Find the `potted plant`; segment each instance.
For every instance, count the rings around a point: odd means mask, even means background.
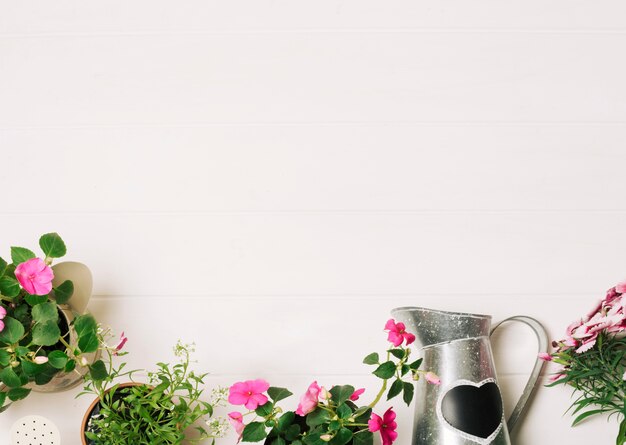
[[[75,315],[67,305],[74,292],[73,282],[69,279],[53,284],[55,274],[51,265],[54,259],[62,257],[66,254],[66,245],[57,233],[47,233],[40,238],[39,244],[43,254],[43,259],[30,250],[22,247],[11,247],[11,263],[0,258],[0,380],[2,384],[0,391],[0,407],[6,408],[10,403],[24,398],[34,389],[39,388],[45,391],[66,389],[80,382],[88,366],[94,359],[98,351],[97,323],[91,315]]]
[[[81,439],[83,445],[123,445],[132,444],[136,445],[179,444],[185,440],[189,443],[195,443],[220,437],[226,432],[227,422],[222,419],[209,420],[213,413],[214,407],[225,400],[227,390],[221,389],[214,390],[210,401],[201,400],[203,379],[208,374],[196,374],[190,367],[190,355],[194,350],[193,345],[184,344],[179,341],[173,350],[179,361],[173,364],[157,363],[157,370],[148,373],[148,381],[144,383],[133,382],[131,377],[139,371],[125,371],[125,362],[118,366],[113,366],[113,355],[120,355],[118,347],[110,348],[103,344],[102,349],[107,354],[106,363],[102,359],[92,365],[85,390],[82,394],[89,393],[97,396],[86,411],[81,428]],[[115,383],[125,376],[132,380],[122,383]],[[195,426],[195,432],[189,431]]]
[[[577,395],[570,408],[574,417],[573,426],[592,416],[604,414],[615,417],[620,421],[616,441],[617,445],[626,444],[626,281],[608,290],[604,299],[598,301],[586,315],[575,321],[567,327],[565,337],[561,340],[552,343],[556,350],[551,354],[543,353],[539,354],[540,358],[558,364],[560,368],[549,378],[552,382],[547,386],[565,385],[570,386]]]
[[[414,335],[406,331],[403,323],[390,319],[385,326],[391,344],[382,360],[378,353],[370,353],[362,362],[376,367],[372,373],[382,381],[381,388],[371,403],[363,405],[358,402],[365,389],[357,389],[351,385],[332,386],[327,389],[314,381],[301,397],[295,411],[284,411],[277,403],[292,395],[288,389],[270,386],[265,380],[260,379],[237,382],[230,387],[228,401],[234,405],[243,405],[248,411],[244,413],[237,411],[229,413],[229,420],[243,442],[263,442],[268,445],[373,445],[374,433],[380,434],[383,445],[391,445],[397,438],[395,412],[390,407],[380,416],[372,411],[386,394],[387,401],[402,394],[404,402],[409,405],[413,399],[414,391],[413,383],[423,374],[427,382],[437,385],[441,383],[436,374],[419,370],[422,359],[410,360],[411,351],[408,347],[415,339]],[[252,417],[252,421],[244,422],[246,416]]]

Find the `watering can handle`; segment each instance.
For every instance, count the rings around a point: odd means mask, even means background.
[[[537,358],[536,362],[524,389],[516,405],[507,422],[507,426],[510,434],[512,432],[524,410],[528,401],[535,389],[537,381],[545,364],[543,360]],[[538,344],[538,352],[547,352],[548,348],[548,336],[544,327],[536,320],[530,317],[524,316],[514,316],[501,321],[492,328],[490,335],[494,333],[496,329],[504,323],[511,321],[516,321],[521,322],[531,327],[537,336]]]

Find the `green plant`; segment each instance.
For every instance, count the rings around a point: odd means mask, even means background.
[[[0,393],[0,408],[9,398],[12,402],[25,398],[30,392],[29,384],[43,385],[50,382],[57,373],[74,371],[77,365],[85,362],[84,355],[98,350],[97,324],[91,315],[78,316],[69,326],[59,307],[69,302],[74,290],[73,282],[67,280],[53,288],[54,272],[50,266],[55,258],[63,257],[66,253],[66,245],[57,233],[47,233],[40,238],[39,243],[45,258],[39,258],[31,250],[21,247],[11,247],[11,264],[0,258],[0,379],[6,387]],[[70,344],[70,328],[75,330],[78,344]]]
[[[609,418],[616,416],[620,422],[615,444],[622,445],[626,443],[626,312],[626,281],[610,289],[605,298],[601,301],[584,317],[571,324],[567,329],[565,338],[552,344],[558,349],[552,354],[539,354],[542,359],[559,364],[561,368],[551,377],[552,383],[547,386],[566,385],[571,386],[578,395],[570,407],[574,417],[573,426],[590,417],[601,414],[608,414]]]
[[[192,345],[184,344],[179,341],[174,348],[174,353],[179,359],[177,363],[157,363],[157,370],[148,373],[148,382],[129,386],[121,386],[116,381],[123,377],[131,378],[139,370],[125,371],[125,362],[115,367],[113,361],[114,349],[105,348],[108,352],[107,365],[102,361],[94,363],[84,393],[91,393],[97,396],[96,412],[92,413],[85,425],[85,435],[91,444],[121,445],[126,444],[142,445],[179,444],[184,440],[193,443],[220,437],[225,433],[228,424],[222,419],[209,420],[213,413],[214,407],[222,402],[226,396],[226,390],[218,389],[214,391],[209,402],[201,400],[203,379],[208,374],[196,374],[190,367],[190,355],[194,350]],[[189,430],[195,426],[195,437],[190,437]]]

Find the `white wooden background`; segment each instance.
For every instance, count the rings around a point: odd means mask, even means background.
[[[35,246],[39,234],[57,230],[67,241],[71,259],[88,263],[95,276],[95,295],[89,308],[103,322],[128,333],[131,365],[143,367],[168,358],[176,338],[197,342],[198,368],[213,372],[209,386],[260,376],[301,393],[314,378],[327,385],[353,382],[365,385],[371,397],[376,383],[359,360],[385,343],[382,328],[391,308],[408,304],[492,314],[497,319],[524,313],[543,321],[554,338],[610,286],[626,277],[626,85],[626,5],[622,0],[478,1],[268,0],[230,1],[0,1],[0,255],[7,256],[9,245]],[[570,429],[569,390],[542,388],[514,439],[514,444],[611,443],[617,427],[601,418]],[[10,424],[25,414],[45,414],[61,427],[64,445],[78,444],[78,428],[89,398],[73,399],[78,390],[58,395],[35,395],[0,416],[0,443],[7,443]],[[533,358],[533,337],[525,328],[512,326],[496,339],[498,367],[509,411],[520,391]],[[409,445],[412,411],[395,403],[401,424],[398,445]]]

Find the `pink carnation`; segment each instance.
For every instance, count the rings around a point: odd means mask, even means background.
[[[51,268],[40,258],[32,258],[18,265],[15,270],[15,276],[24,290],[31,295],[48,295],[52,289],[52,281],[54,277],[54,274]]]

